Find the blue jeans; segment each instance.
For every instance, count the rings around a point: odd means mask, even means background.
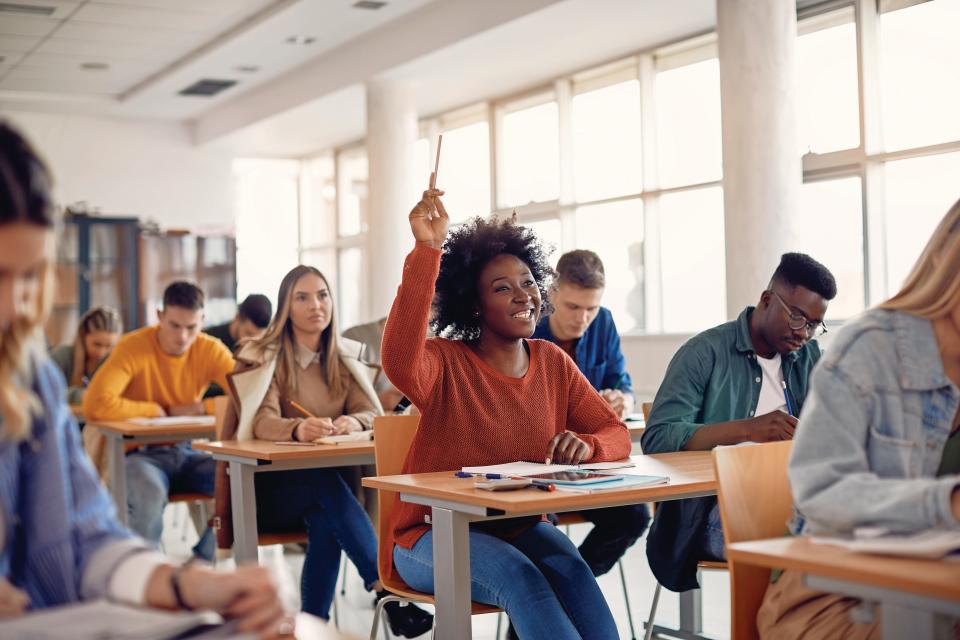
[[[470,532],[471,597],[475,601],[498,606],[508,614],[520,638],[547,638],[551,640],[616,639],[618,634],[611,612],[589,567],[566,536],[549,523],[540,522],[512,540],[505,540],[473,528]],[[394,563],[400,576],[414,589],[429,593],[434,593],[432,534],[430,530],[420,538],[412,549],[394,546]]]
[[[719,511],[719,507],[716,503],[709,513],[706,525],[699,539],[697,547],[698,559],[716,561],[726,561],[724,538],[721,519]]]
[[[203,493],[213,497],[215,462],[208,454],[194,451],[188,441],[169,446],[150,446],[128,454],[126,458],[126,471],[128,516],[129,528],[148,541],[159,543],[163,527],[163,512],[171,492]],[[208,561],[213,561],[215,541],[211,528],[207,526],[193,550],[194,554]]]
[[[329,620],[329,611],[334,597],[342,549],[356,566],[368,591],[379,579],[377,565],[377,542],[372,525],[366,513],[340,474],[336,469],[307,469],[278,472],[260,473],[255,476],[258,528],[261,532],[270,533],[302,531],[305,525],[308,536],[308,547],[301,577],[301,591],[302,611]]]

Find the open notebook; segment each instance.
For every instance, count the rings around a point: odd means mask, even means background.
[[[934,559],[943,558],[952,554],[960,553],[960,530],[930,530],[909,534],[894,534],[882,529],[872,528],[856,529],[853,536],[841,537],[813,536],[809,539],[814,543],[838,546],[857,552],[873,554]]]
[[[618,461],[590,463],[576,465],[550,464],[520,461],[495,465],[463,467],[462,472],[478,475],[487,474],[498,474],[506,476],[526,476],[544,473],[575,470],[594,471],[628,468],[635,466],[629,458]]]
[[[57,640],[68,637],[74,640],[155,640],[179,638],[188,632],[195,630],[198,634],[188,636],[195,640],[219,638],[256,638],[256,634],[239,634],[232,624],[224,625],[217,614],[198,612],[172,612],[126,606],[99,600],[85,603],[50,608],[33,613],[0,621],[0,638],[28,638],[32,640]]]

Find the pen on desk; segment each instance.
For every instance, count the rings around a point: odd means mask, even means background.
[[[467,472],[462,471],[458,471],[456,472],[455,472],[454,476],[460,478],[470,478],[474,477],[474,474]]]
[[[537,483],[532,483],[532,487],[533,486],[542,491],[546,491],[551,492],[556,490],[556,485],[552,483],[543,484]]]
[[[304,416],[308,418],[312,418],[316,417],[314,414],[295,401],[291,400],[290,399],[289,404],[299,411],[304,414]]]
[[[785,380],[780,382],[783,389],[784,396],[787,408],[788,414],[796,418],[789,396],[789,394]]]

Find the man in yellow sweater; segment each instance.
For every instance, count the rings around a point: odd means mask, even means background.
[[[212,412],[212,404],[207,408],[200,399],[212,381],[227,389],[225,376],[235,368],[232,354],[219,340],[201,333],[204,314],[204,293],[194,285],[186,282],[175,282],[165,289],[162,309],[158,310],[159,324],[140,329],[123,336],[112,353],[96,372],[84,396],[83,411],[88,422],[144,417],[199,415]],[[163,525],[162,516],[170,491],[214,494],[214,463],[210,456],[193,450],[188,441],[175,445],[149,445],[128,454],[126,468],[129,527],[149,541],[159,542]],[[214,544],[212,533],[208,528],[194,549],[195,554],[209,561],[213,558]]]

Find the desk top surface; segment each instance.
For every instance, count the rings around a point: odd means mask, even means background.
[[[215,427],[210,424],[203,424],[147,425],[139,424],[123,420],[116,421],[88,421],[86,428],[95,427],[102,430],[120,434],[126,437],[149,436],[160,436],[181,437],[185,439],[194,438],[209,437],[213,435]]]
[[[661,475],[671,479],[667,484],[602,491],[594,493],[582,493],[561,490],[546,492],[533,488],[494,492],[473,488],[474,478],[456,478],[453,471],[371,477],[362,479],[363,486],[503,510],[508,513],[560,510],[578,507],[583,508],[636,498],[635,502],[644,502],[673,499],[693,493],[708,495],[716,492],[716,482],[710,452],[693,451],[643,456],[631,456],[636,467],[612,471],[632,475]]]
[[[960,601],[960,562],[947,560],[931,560],[874,555],[858,553],[837,546],[815,543],[804,537],[782,537],[773,539],[734,543],[728,547],[727,553],[730,560],[756,566],[805,572],[825,577],[892,589],[927,596]]]
[[[285,460],[310,459],[367,454],[372,457],[374,453],[374,444],[370,442],[347,442],[334,445],[317,444],[311,445],[283,445],[267,440],[232,440],[228,441],[217,441],[193,444],[194,449],[208,452],[216,455],[274,461]]]

